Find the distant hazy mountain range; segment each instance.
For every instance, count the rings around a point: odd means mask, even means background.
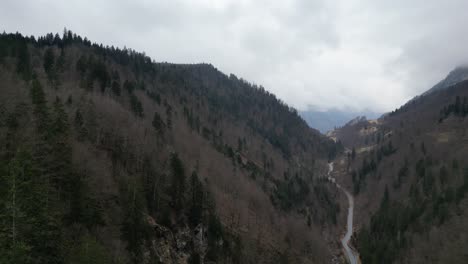
[[[313,110],[301,111],[300,114],[310,127],[317,129],[322,133],[326,133],[327,131],[332,130],[336,127],[342,126],[352,119],[360,116],[364,116],[368,119],[374,119],[379,117],[383,113],[378,113],[370,111],[349,111],[345,110],[331,109],[332,110],[323,111]]]
[[[368,119],[374,119],[379,117],[384,113],[378,113],[370,111],[359,111],[361,112],[343,110],[334,109],[326,111],[311,110],[301,111],[300,114],[310,127],[317,129],[322,133],[332,130],[336,127],[340,127],[344,125],[349,121],[357,117],[364,116]],[[450,72],[445,78],[421,95],[417,96],[408,102],[409,103],[418,98],[429,94],[435,91],[446,88],[457,83],[468,79],[468,66],[459,66]]]

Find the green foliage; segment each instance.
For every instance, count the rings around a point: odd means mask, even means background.
[[[457,205],[459,204],[461,200],[465,197],[467,192],[468,192],[468,167],[466,167],[464,171],[463,183],[457,188],[455,196],[455,201]]]
[[[22,52],[15,52],[15,55],[27,53],[27,45],[33,45],[37,47],[48,47],[55,46],[63,50],[68,46],[73,45],[86,47],[94,53],[88,57],[84,55],[77,60],[76,68],[81,78],[82,87],[92,89],[94,81],[98,81],[103,92],[112,82],[104,61],[110,59],[122,66],[129,68],[139,82],[130,86],[123,85],[130,93],[135,89],[147,90],[142,81],[145,74],[165,86],[178,86],[197,96],[202,95],[213,114],[230,113],[237,119],[248,120],[247,125],[264,137],[274,146],[283,152],[284,157],[289,158],[293,149],[302,152],[311,151],[316,155],[322,155],[325,159],[327,154],[333,156],[335,143],[310,130],[305,122],[300,117],[295,109],[289,106],[261,87],[247,82],[232,75],[228,76],[223,74],[210,65],[198,65],[194,67],[186,65],[175,65],[163,63],[155,63],[146,55],[127,48],[123,49],[99,45],[72,33],[68,32],[62,36],[55,34],[47,34],[36,39],[24,37],[19,34],[1,34],[1,41],[19,43],[24,47]],[[18,72],[29,72],[28,77],[31,73],[24,65],[30,65],[21,59],[18,68]],[[216,84],[208,85],[212,77],[216,75]],[[61,55],[55,62],[58,69],[59,62]],[[171,93],[180,93],[175,89],[171,89]],[[169,128],[171,128],[171,122],[166,122]],[[262,115],[257,118],[251,118],[258,114]],[[17,56],[23,58],[29,58],[29,56]],[[9,47],[5,47],[8,52]]]
[[[408,222],[411,221],[411,208],[408,209],[404,208],[399,204],[390,204],[388,195],[388,191],[386,188],[379,210],[372,216],[370,226],[369,228],[363,228],[358,235],[358,248],[363,263],[393,263],[398,251],[402,249],[407,243],[404,232],[408,227]]]
[[[91,70],[89,78],[93,80],[97,80],[99,83],[101,91],[104,92],[106,87],[109,85],[110,81],[110,76],[108,72],[106,64],[103,61],[100,60],[96,61],[92,61],[95,62],[91,64]]]
[[[7,57],[8,53],[8,48],[7,44],[3,41],[0,41],[0,64],[3,64],[4,62],[4,58]]]
[[[190,256],[188,260],[188,264],[199,264],[203,263],[201,261],[200,255],[198,253],[194,253],[191,255]]]
[[[58,83],[58,67],[55,61],[55,56],[54,52],[52,48],[47,48],[44,55],[44,62],[43,64],[44,70],[50,83],[55,87],[57,87]]]
[[[62,47],[60,50],[60,54],[58,58],[57,57],[56,65],[57,77],[59,73],[63,73],[63,72],[65,69],[66,64],[65,51]]]
[[[166,126],[168,129],[172,129],[172,107],[168,104],[166,102]]]
[[[194,170],[190,178],[190,207],[188,217],[190,225],[194,227],[201,223],[203,218],[204,193],[203,186],[201,182],[199,181],[197,173]]]
[[[468,100],[466,96],[463,97],[463,100],[458,94],[455,98],[455,102],[452,103],[444,107],[440,112],[439,124],[440,123],[442,123],[444,119],[448,118],[452,114],[457,117],[461,117],[463,118],[467,116],[468,114]]]
[[[82,237],[78,244],[73,247],[71,251],[70,255],[67,260],[67,263],[74,264],[101,264],[112,263],[110,255],[104,247],[96,238],[91,236],[87,234]]]
[[[19,75],[26,81],[29,81],[32,75],[32,71],[31,67],[30,56],[27,44],[25,41],[20,41],[17,52],[17,59],[16,70]]]
[[[60,217],[62,214],[60,207],[57,206],[57,201],[51,195],[51,190],[46,177],[41,177],[37,172],[41,169],[41,163],[34,160],[33,153],[26,148],[18,149],[16,154],[10,161],[8,167],[9,173],[2,177],[2,181],[6,192],[1,200],[6,204],[0,215],[0,228],[6,236],[0,236],[1,251],[2,255],[7,259],[6,263],[15,263],[16,260],[21,259],[26,263],[59,263],[61,258],[60,247],[61,234]],[[15,260],[10,262],[8,259]]]
[[[18,112],[11,113],[7,121],[7,152],[1,152],[0,165],[0,263],[64,263],[71,251],[68,245],[73,244],[73,238],[65,236],[64,230],[71,224],[77,225],[89,229],[102,222],[97,203],[91,197],[90,193],[83,181],[82,177],[78,177],[71,159],[70,129],[66,112],[60,99],[56,98],[51,108],[49,108],[42,85],[37,79],[33,78],[30,91],[32,106],[32,128],[26,128],[26,120],[21,119],[29,115],[29,109],[21,104],[18,105]],[[27,129],[34,131],[27,140],[20,140]]]
[[[143,185],[148,211],[149,214],[155,217],[156,221],[168,226],[170,225],[169,205],[167,201],[169,199],[162,199],[162,197],[167,197],[166,179],[165,175],[158,172],[154,167],[155,163],[151,162],[149,156],[144,159],[142,171],[143,177]]]
[[[274,204],[279,206],[282,209],[287,211],[291,209],[296,205],[301,204],[305,201],[310,191],[308,184],[300,177],[296,174],[295,176],[291,177],[286,176],[284,181],[276,181],[276,187],[271,198],[272,198]]]
[[[52,122],[52,133],[56,136],[68,136],[69,130],[68,116],[67,115],[64,109],[63,103],[62,103],[60,98],[58,97],[57,96],[53,106],[54,114]]]
[[[55,62],[55,57],[54,52],[52,48],[47,48],[44,55],[44,61],[43,66],[46,73],[49,74],[55,69],[53,69]]]
[[[211,197],[207,197],[208,210],[207,214],[208,218],[205,223],[207,226],[207,242],[208,246],[207,251],[205,257],[205,262],[211,261],[217,263],[244,263],[241,260],[242,245],[239,237],[229,233],[224,228],[219,218],[216,214],[214,209],[214,205]]]
[[[400,188],[403,181],[409,174],[409,169],[408,160],[406,159],[405,158],[404,165],[399,169],[396,180],[394,182],[393,187],[398,189],[399,188]]]
[[[125,90],[127,90],[128,93],[132,94],[135,89],[135,83],[131,81],[127,80],[126,79],[123,86]]]
[[[31,93],[32,103],[36,105],[43,106],[46,104],[45,96],[41,83],[36,79],[38,78],[34,78],[32,82]]]
[[[390,199],[387,188],[386,188],[379,208],[371,218],[370,225],[361,229],[358,234],[358,249],[363,263],[394,263],[402,251],[407,249],[410,245],[408,241],[408,233],[428,231],[432,226],[438,226],[442,224],[451,217],[450,208],[456,206],[459,201],[463,198],[468,190],[468,169],[466,170],[464,183],[457,188],[447,187],[441,183],[439,192],[435,189],[436,183],[432,175],[431,163],[428,163],[421,159],[417,162],[416,169],[420,183],[411,185],[410,190],[409,201],[405,204]],[[441,165],[441,170],[444,171],[445,165]]]
[[[357,174],[354,170],[352,173],[353,186],[353,190],[354,194],[358,194],[363,187],[365,186],[366,182],[366,178],[368,174],[373,173],[377,170],[377,165],[373,158],[372,158],[370,162],[365,157],[362,164],[362,165],[358,171]]]
[[[112,73],[112,79],[111,86],[111,90],[114,95],[119,96],[121,95],[121,90],[120,77],[119,72],[114,70]]]
[[[36,120],[36,126],[40,134],[44,139],[48,139],[50,130],[48,130],[50,123],[50,116],[49,111],[42,86],[40,82],[35,77],[32,81],[32,86],[30,91],[32,102],[34,106],[34,113]]]
[[[173,208],[179,213],[183,207],[184,203],[184,197],[186,186],[186,182],[185,170],[182,162],[178,156],[177,153],[173,153],[170,158],[171,178],[172,182],[171,183],[171,199]]]
[[[105,91],[106,87],[110,86],[111,82],[111,77],[107,69],[106,65],[101,59],[97,59],[93,56],[85,57],[83,54],[78,60],[76,64],[76,70],[78,71],[80,78],[82,82],[82,87],[92,90],[94,82],[98,81],[101,92]]]
[[[190,110],[185,107],[184,106],[183,113],[190,128],[198,133],[200,132],[201,122],[200,123],[200,118],[193,113],[192,109],[190,109]]]
[[[158,105],[161,105],[161,98],[160,94],[152,91],[147,91],[147,93],[148,97],[155,101]]]
[[[120,84],[118,81],[114,80],[111,85],[111,89],[114,95],[119,96],[121,95],[121,91]]]
[[[221,240],[224,243],[223,239],[224,235],[223,228],[219,219],[213,212],[209,214],[208,225],[208,230],[207,234],[208,244],[208,250],[206,256],[206,260],[216,261],[220,258],[223,251],[223,244],[220,243]]]
[[[344,150],[344,146],[342,144],[340,140],[337,141],[337,142],[329,147],[328,154],[328,160],[330,161],[336,158],[336,156]]]
[[[322,207],[326,213],[326,219],[320,219],[320,224],[328,223],[337,224],[337,216],[340,210],[339,204],[326,188],[326,182],[320,181],[315,183],[314,188],[314,192],[316,199]],[[310,214],[307,219],[309,224]]]
[[[124,188],[120,191],[123,195],[123,205],[124,213],[123,222],[121,228],[122,239],[127,242],[126,248],[130,253],[132,262],[136,264],[142,262],[143,254],[143,246],[145,241],[147,240],[151,233],[150,228],[145,220],[144,216],[145,206],[143,198],[141,196],[141,191],[136,181],[126,185],[127,189]]]
[[[21,259],[27,263],[32,261],[27,257],[31,249],[26,237],[28,230],[26,227],[28,222],[27,214],[30,208],[27,202],[28,196],[33,193],[28,191],[32,185],[30,153],[24,151],[20,151],[8,162],[2,160],[1,166],[2,172],[0,174],[1,186],[0,201],[1,205],[0,218],[0,253],[1,259],[6,263],[13,263],[15,259]]]
[[[87,61],[85,56],[83,55],[81,55],[79,59],[77,61],[76,66],[76,70],[77,70],[79,74],[81,79],[83,79],[87,70]]]
[[[81,109],[77,109],[75,113],[74,122],[74,126],[76,133],[77,131],[78,140],[82,140],[86,138],[87,134],[87,132],[84,121],[84,118],[80,110]]]
[[[260,87],[248,83],[234,76],[226,76],[209,65],[173,65],[153,63],[149,57],[132,50],[101,46],[64,29],[63,37],[53,33],[36,39],[14,34],[0,34],[0,63],[6,57],[15,64],[18,74],[29,83],[33,109],[25,107],[23,115],[12,113],[0,117],[0,125],[5,125],[6,140],[1,139],[0,180],[0,263],[108,263],[109,255],[98,237],[97,226],[105,225],[110,215],[104,215],[105,205],[115,202],[122,210],[121,234],[133,263],[142,262],[142,251],[152,232],[146,225],[146,216],[151,215],[157,222],[175,231],[181,226],[208,226],[208,255],[206,259],[220,263],[240,263],[241,249],[240,238],[229,233],[216,215],[214,202],[208,190],[195,173],[186,181],[182,160],[171,156],[170,175],[165,175],[167,167],[146,157],[142,165],[140,153],[136,153],[120,134],[109,140],[111,133],[99,125],[100,118],[92,107],[83,111],[88,104],[79,97],[64,106],[60,98],[48,102],[46,94],[41,83],[32,71],[31,60],[35,68],[42,66],[50,83],[58,82],[60,74],[64,73],[72,80],[79,76],[81,86],[92,90],[96,83],[102,92],[119,96],[128,91],[131,111],[137,116],[143,117],[143,107],[137,96],[144,94],[134,90],[142,90],[159,105],[164,100],[165,117],[155,116],[152,121],[156,131],[172,127],[172,118],[178,115],[167,102],[178,102],[168,95],[178,96],[182,87],[187,94],[179,97],[181,103],[187,105],[186,117],[191,128],[198,133],[202,130],[219,151],[230,157],[236,165],[246,162],[240,153],[248,148],[245,138],[232,145],[224,142],[222,130],[217,129],[221,117],[228,112],[234,119],[249,120],[248,125],[289,158],[292,154],[318,156],[335,155],[339,147],[310,130],[294,110]],[[87,167],[75,167],[72,163],[72,148],[75,144],[107,152],[112,162],[112,168],[117,181],[123,185],[120,200],[112,196],[108,201],[92,193]],[[292,179],[292,189],[289,182],[277,188],[286,195],[287,205],[296,200],[303,201],[309,192],[307,183],[301,179]],[[255,175],[270,177],[266,171],[274,169],[272,160],[265,156],[263,160],[263,169],[250,161],[241,165]],[[65,51],[73,50],[70,59],[77,72],[63,72],[68,68]],[[120,68],[136,81],[121,81],[116,70]],[[210,110],[210,115],[201,125],[199,110]],[[197,100],[196,105],[185,104],[192,97]],[[191,262],[198,263],[197,254],[193,252]],[[11,224],[12,214],[17,221],[14,229]],[[15,243],[12,243],[12,229],[15,230]],[[80,235],[69,231],[75,228]],[[178,219],[174,225],[174,211]],[[119,103],[128,103],[118,98]],[[13,204],[12,193],[16,194]]]
[[[161,133],[163,132],[164,124],[164,123],[161,117],[158,112],[155,112],[152,123],[153,126],[156,131],[156,132]]]
[[[65,217],[66,222],[70,224],[80,224],[84,226],[89,230],[93,230],[94,227],[101,226],[105,224],[103,217],[103,209],[95,198],[90,194],[92,194],[89,188],[86,183],[86,180],[83,175],[74,174],[70,180],[71,186],[73,186],[70,191],[70,211]]]
[[[136,95],[132,93],[131,95],[130,93],[130,104],[132,112],[138,117],[143,117],[143,107],[140,101]]]
[[[378,163],[384,158],[393,154],[397,151],[397,149],[393,147],[392,141],[391,140],[385,145],[383,145],[379,147],[376,153],[377,163]]]

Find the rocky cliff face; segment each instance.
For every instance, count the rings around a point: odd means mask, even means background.
[[[194,228],[188,228],[190,227],[181,228],[174,232],[164,226],[157,224],[155,220],[150,216],[146,217],[149,226],[154,230],[156,235],[150,242],[150,247],[148,247],[144,253],[143,263],[154,263],[154,256],[157,256],[158,263],[172,263],[176,264],[189,263],[195,263],[192,261],[200,261],[204,259],[207,253],[208,246],[207,227],[201,223]],[[223,240],[221,239],[216,242],[221,247],[223,243]]]

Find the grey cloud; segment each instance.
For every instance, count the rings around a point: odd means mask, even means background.
[[[157,61],[168,61],[180,63],[210,62],[226,73],[232,73],[263,86],[291,105],[303,109],[310,107],[322,109],[333,108],[382,111],[391,110],[431,86],[457,65],[468,62],[468,18],[465,14],[468,2],[460,0],[436,1],[411,1],[305,0],[271,1],[228,0],[118,1],[105,0],[99,1],[26,1],[4,0],[0,12],[0,29],[38,35],[50,32],[59,32],[66,27],[96,42],[144,51]]]

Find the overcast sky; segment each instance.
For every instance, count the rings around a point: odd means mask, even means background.
[[[392,110],[416,95],[429,88],[456,66],[468,62],[468,1],[436,0],[432,1],[406,0],[380,1],[332,0],[258,0],[254,1],[240,0],[138,0],[128,1],[110,0],[98,1],[73,0],[61,1],[29,0],[2,0],[0,11],[0,29],[10,32],[18,31],[27,35],[42,35],[48,32],[61,32],[65,27],[96,42],[143,51],[155,60],[180,63],[210,63],[227,74],[232,73],[249,81],[263,86],[289,104],[301,110],[311,107],[322,109],[336,108],[367,109],[378,111]]]

